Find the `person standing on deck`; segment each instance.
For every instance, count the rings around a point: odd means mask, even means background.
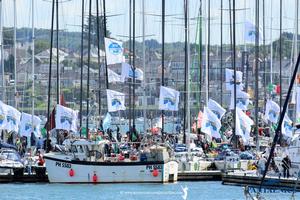
[[[284,178],[289,178],[289,170],[291,166],[291,161],[288,156],[287,154],[284,159],[283,157],[282,163],[283,171]]]

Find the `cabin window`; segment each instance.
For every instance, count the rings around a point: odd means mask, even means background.
[[[82,145],[78,145],[78,152],[80,153],[84,153],[84,151]]]
[[[71,146],[71,152],[76,153],[77,153],[77,149],[76,146]]]

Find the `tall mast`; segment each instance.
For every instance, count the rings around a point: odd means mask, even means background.
[[[18,107],[17,102],[17,74],[16,69],[17,71],[17,66],[15,65],[17,65],[16,61],[17,63],[16,56],[17,56],[16,49],[16,28],[17,24],[15,23],[17,23],[16,8],[16,0],[14,0],[14,36],[13,34],[14,42],[14,101],[15,99],[14,104],[16,108]]]
[[[4,63],[4,59],[3,55],[4,57],[3,49],[4,51],[3,42],[3,4],[2,0],[0,0],[0,34],[1,50],[1,62],[2,78],[2,88],[3,102],[6,102],[6,90],[5,77]]]
[[[145,75],[146,73],[146,67],[145,58],[146,60],[145,53],[146,49],[145,48],[145,25],[146,21],[145,20],[145,1],[142,1],[142,19],[143,23],[142,28],[142,32],[143,52],[143,70]],[[147,78],[143,77],[143,109],[144,127],[144,133],[146,133],[146,120],[147,116],[146,109],[146,79]]]
[[[266,51],[265,30],[266,29],[265,26],[265,0],[262,1],[263,5],[263,71],[264,71],[263,75],[263,79],[264,95],[264,99],[265,101],[267,97],[266,84],[266,61],[265,63],[266,57]],[[259,37],[259,33],[258,31],[257,34]],[[259,31],[259,29],[257,30]]]
[[[279,77],[280,81],[279,79],[280,91],[280,112],[281,114],[282,104],[282,0],[280,0],[280,31],[279,35],[280,33],[279,40],[279,68],[280,66],[279,73]]]
[[[34,0],[32,0],[32,49],[31,47],[32,51],[32,129],[33,127],[34,116],[35,102],[35,74],[34,76],[35,72],[35,38],[34,21]],[[34,131],[33,129],[32,131]]]
[[[183,142],[187,144],[186,131],[187,127],[186,126],[186,119],[187,113],[186,115],[187,109],[187,84],[188,74],[187,70],[188,66],[187,57],[188,56],[187,52],[188,44],[187,46],[188,41],[187,34],[187,0],[184,0],[184,21],[185,29],[184,27],[185,33],[185,56],[184,79],[184,108],[183,115],[184,113],[183,122],[183,129],[184,133],[183,138]]]
[[[89,92],[90,86],[90,68],[90,58],[91,42],[91,16],[92,0],[89,0],[89,10],[88,33],[88,61],[87,82],[87,101],[86,124],[87,137],[88,137],[89,123],[89,102],[90,90]]]
[[[271,1],[270,4],[270,13],[271,17],[270,22],[270,84],[273,84],[273,78],[272,80],[273,74],[273,39],[272,35],[273,31],[272,29],[273,27],[273,23],[272,8],[273,10],[272,2],[274,1]]]
[[[255,23],[255,30],[256,34],[255,35],[255,123],[256,141],[256,146],[257,152],[259,148],[258,133],[258,115],[259,91],[258,79],[259,79],[258,75],[259,71],[259,0],[256,0],[256,4]]]
[[[98,0],[96,0],[96,12],[97,20],[96,18],[97,24],[97,32],[96,30],[97,36],[97,57],[98,55],[97,60],[99,69],[98,72],[99,89],[98,92],[98,103],[99,107],[98,110],[99,120],[101,117],[101,70],[100,63],[101,65],[100,60],[100,30],[99,13],[99,4]]]
[[[55,1],[53,0],[52,3],[52,15],[51,22],[50,43],[50,52],[49,65],[49,69],[48,86],[48,100],[47,111],[48,129],[49,131],[50,129],[51,125],[50,116],[51,115],[50,113],[51,95],[51,82],[52,70],[52,66],[53,48],[53,40],[54,22],[54,13]],[[47,140],[49,140],[49,132],[48,130],[47,132]],[[46,143],[46,150],[47,148],[47,141]]]
[[[223,102],[223,91],[222,87],[223,83],[223,0],[221,0],[221,11],[220,9],[221,14],[220,31],[221,32],[220,35],[220,92],[221,96],[220,97],[220,102],[222,106]]]
[[[59,4],[58,0],[56,0],[56,43],[57,59],[56,63],[57,65],[57,94],[57,103],[60,104],[60,97],[59,99],[60,93],[60,73],[59,56],[59,9],[58,11]]]
[[[234,100],[234,115],[233,113],[234,119],[233,117],[234,124],[234,128],[233,130],[234,136],[236,136],[236,95],[237,91],[236,84],[236,26],[235,22],[236,16],[235,4],[235,0],[233,0],[233,6],[232,10],[233,14],[232,21],[233,26],[232,33],[232,40],[233,50],[233,60],[234,78],[234,96],[233,94]],[[235,137],[235,148],[237,148],[237,138]]]
[[[206,57],[205,74],[206,96],[206,104],[207,106],[209,95],[209,65],[210,63],[209,56],[210,46],[209,48],[210,32],[209,34],[210,30],[210,0],[207,0],[206,5],[206,13],[207,17],[206,22]]]
[[[165,69],[164,65],[165,53],[165,0],[162,0],[162,54],[161,59],[162,57],[161,62],[161,84],[162,86],[166,85],[164,83],[164,73]],[[162,109],[161,113],[162,123],[162,137],[164,133],[164,112]],[[185,113],[184,114],[185,116]]]
[[[83,48],[84,30],[84,0],[82,0],[82,8],[81,25],[81,50],[80,67],[81,67],[80,70],[80,122],[80,138],[82,134],[82,122],[83,108],[82,110],[83,105],[82,100],[83,102],[83,65],[84,67],[83,59],[84,55],[83,54]]]
[[[190,136],[191,126],[190,115],[191,117],[190,110],[190,49],[189,30],[189,7],[188,0],[186,0],[185,11],[186,15],[185,20],[185,26],[187,47],[186,52],[187,74],[187,144],[188,150],[190,153]]]
[[[200,18],[197,20],[200,20],[199,27],[199,52],[198,50],[199,57],[198,55],[199,61],[199,73],[200,71],[199,76],[199,103],[201,106],[202,95],[202,22],[203,18],[202,13],[202,4],[203,6],[202,2],[204,1],[200,0],[199,14]],[[200,109],[202,107],[200,106],[199,106]]]
[[[132,57],[131,53],[132,49],[132,42],[131,38],[132,30],[132,0],[129,0],[129,64],[132,65]],[[129,95],[129,107],[128,105],[129,109],[128,108],[129,115],[128,113],[129,119],[128,124],[129,132],[131,128],[131,117],[132,119],[131,113],[132,115],[131,110],[131,81],[129,81],[128,83],[129,93],[128,91]]]
[[[133,58],[132,63],[133,79],[132,77],[133,85],[133,91],[132,108],[132,114],[133,126],[135,126],[135,81],[136,83],[135,78],[135,68],[136,70],[135,63],[135,0],[133,0]]]

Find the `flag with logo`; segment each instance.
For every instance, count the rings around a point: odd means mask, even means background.
[[[203,112],[201,128],[201,132],[203,132],[211,136],[211,137],[220,138],[221,138],[219,131],[221,127],[221,123],[217,116],[208,108],[206,107],[204,107],[204,112]]]
[[[41,127],[40,129],[41,120],[39,117],[34,115],[33,118],[31,114],[29,114],[22,112],[21,115],[20,128],[20,132],[21,136],[25,136],[27,137],[31,136],[32,131],[34,133],[36,137],[40,137],[41,135]]]
[[[226,90],[234,90],[234,83],[235,85],[234,78],[234,70],[229,69],[225,69],[225,78],[226,86]],[[243,73],[240,71],[236,71],[236,89],[239,90],[243,90],[244,86],[243,82],[242,84]]]
[[[108,69],[107,68],[108,72],[108,82],[111,83],[120,82],[124,82],[124,81],[121,76],[121,75],[118,74],[112,70]]]
[[[240,135],[243,140],[245,144],[249,141],[250,137],[251,127],[254,123],[252,119],[247,116],[242,109],[237,108],[236,111],[236,135]]]
[[[125,104],[125,94],[112,90],[107,89],[107,98],[108,112],[113,112],[121,110],[125,110],[126,109]]]
[[[250,98],[249,94],[243,91],[241,91],[237,90],[236,93],[236,107],[241,109],[243,110],[247,110],[248,108],[248,106],[250,102],[249,98]],[[231,102],[230,109],[234,109],[234,96],[233,92],[235,91],[231,91]]]
[[[282,123],[281,132],[283,134],[287,136],[288,137],[292,138],[293,132],[293,126],[292,122],[288,116],[287,114],[286,114]]]
[[[17,109],[11,106],[6,105],[7,109],[7,114],[6,116],[7,124],[5,128],[8,132],[12,131],[17,132],[19,131],[19,127],[21,114]]]
[[[159,106],[159,110],[177,111],[178,111],[179,98],[180,92],[178,91],[167,87],[161,86],[160,89]]]
[[[265,117],[266,120],[268,120],[273,123],[277,123],[280,112],[280,108],[278,104],[275,102],[271,100],[268,100],[266,104]]]
[[[244,25],[245,25],[245,30],[244,37],[245,41],[249,42],[254,43],[256,39],[256,28],[255,24],[252,23],[248,21],[246,21]],[[262,37],[260,27],[259,30],[259,38],[262,39],[264,38]]]
[[[110,129],[112,117],[111,116],[109,113],[107,113],[103,121],[103,128],[105,132],[106,132],[109,127]]]
[[[0,129],[5,129],[5,128],[7,124],[7,117],[6,119],[7,113],[7,105],[5,104],[1,101],[0,102]]]
[[[127,78],[133,78],[133,73],[134,75],[135,73],[135,78],[136,80],[140,80],[142,81],[144,77],[143,71],[141,69],[137,68],[134,70],[134,74],[133,71],[133,70],[132,66],[126,63],[122,63],[122,71],[121,76],[124,81]]]
[[[104,38],[105,42],[105,47],[106,59],[107,65],[109,65],[121,63],[123,62],[123,49],[122,42],[112,39],[108,38]]]
[[[56,105],[56,112],[55,119],[56,129],[59,129],[69,131],[77,132],[77,124],[78,112],[73,110],[70,108],[65,107],[61,105]]]
[[[214,113],[215,113],[219,120],[220,119],[221,119],[225,113],[226,111],[222,106],[215,101],[211,99],[209,99],[207,107]]]

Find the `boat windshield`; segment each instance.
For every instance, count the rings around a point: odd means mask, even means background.
[[[6,159],[15,161],[19,161],[20,159],[20,158],[16,153],[10,152],[3,152],[1,155],[5,157]]]

